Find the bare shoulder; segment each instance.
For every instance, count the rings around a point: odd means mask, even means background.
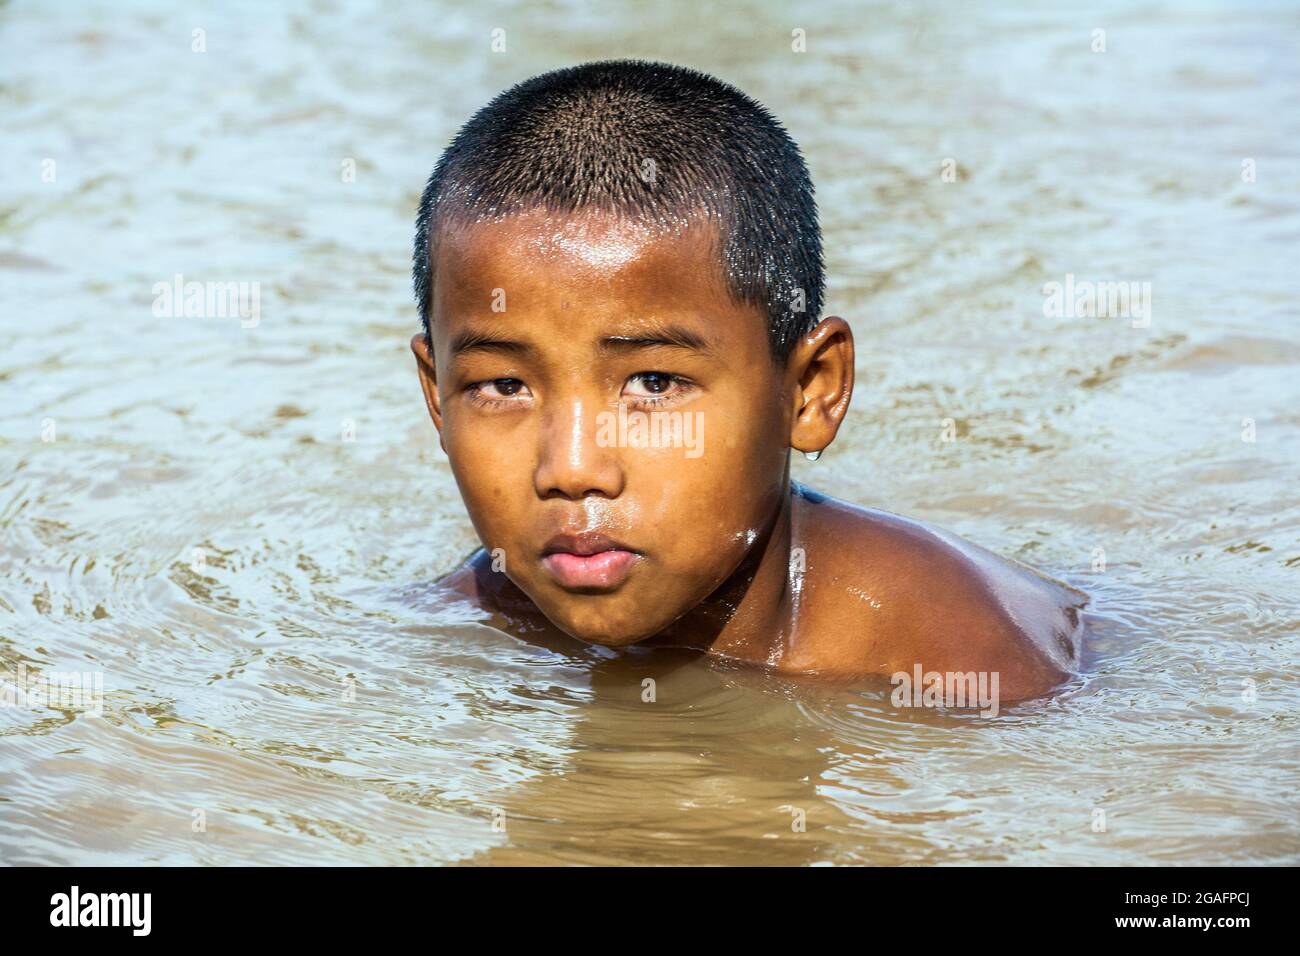
[[[1088,599],[1083,592],[936,527],[885,512],[866,509],[800,489],[796,506],[800,524],[795,534],[806,550],[808,603],[815,629],[816,654],[846,668],[886,675],[920,666],[928,672],[998,671],[1003,699],[1010,700],[1036,696],[1067,679],[1078,668],[1085,627],[1081,612]]]
[[[485,596],[484,589],[486,563],[489,559],[483,549],[479,548],[452,571],[438,579],[434,584],[434,591],[439,597],[468,599],[479,603]]]

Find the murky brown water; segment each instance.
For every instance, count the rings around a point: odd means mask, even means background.
[[[1300,861],[1297,632],[1300,627],[1300,283],[1300,15],[1284,6],[1000,13],[959,4],[894,11],[818,3],[791,19],[777,2],[743,12],[691,2],[629,4],[622,15],[558,2],[398,14],[386,4],[219,5],[182,16],[162,2],[71,10],[0,6],[0,664],[10,681],[63,670],[102,672],[103,716],[46,706],[0,707],[0,862],[147,862],[1272,863]],[[846,432],[820,463],[796,462],[797,476],[829,494],[930,520],[1090,591],[1095,635],[1084,676],[1052,698],[989,719],[894,711],[878,688],[837,690],[710,665],[686,655],[526,645],[428,602],[429,583],[473,547],[472,534],[423,408],[406,342],[416,323],[407,274],[412,211],[432,161],[460,122],[504,85],[554,66],[612,54],[670,59],[715,72],[769,103],[805,148],[817,182],[829,256],[829,307],[853,320],[859,343],[858,389]],[[1075,278],[1150,282],[1150,320],[1045,317],[1043,285]],[[186,280],[261,282],[260,319],[154,317],[154,283]],[[807,30],[808,53],[790,53],[791,29]],[[645,676],[658,680],[656,704],[640,702]],[[489,52],[495,27],[506,29],[506,53]],[[960,439],[940,441],[948,417]]]

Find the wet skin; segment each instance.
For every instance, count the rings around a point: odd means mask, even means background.
[[[758,308],[731,300],[723,285],[715,228],[701,222],[668,234],[594,212],[566,219],[538,210],[443,233],[435,251],[431,354],[422,335],[412,340],[424,396],[483,549],[440,583],[445,590],[471,598],[511,633],[562,635],[612,647],[638,644],[684,646],[790,673],[853,678],[913,671],[998,672],[1003,702],[1040,695],[1077,670],[1083,626],[1081,593],[934,528],[822,496],[790,483],[789,451],[816,451],[831,444],[847,410],[853,386],[853,338],[844,320],[829,316],[800,341],[784,365],[771,358],[764,315]],[[601,413],[616,415],[621,404],[630,413],[677,412],[703,424],[694,456],[681,443],[616,440]]]

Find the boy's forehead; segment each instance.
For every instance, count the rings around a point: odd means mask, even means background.
[[[483,291],[501,289],[508,298],[513,290],[521,294],[536,293],[548,288],[577,299],[588,293],[650,295],[676,293],[697,298],[726,298],[718,226],[706,221],[694,221],[675,227],[658,226],[599,211],[587,211],[568,215],[537,209],[496,220],[451,227],[438,237],[434,274],[435,306],[457,306],[464,297],[481,298]]]

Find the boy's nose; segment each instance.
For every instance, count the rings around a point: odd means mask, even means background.
[[[560,497],[577,500],[594,495],[615,499],[622,493],[624,476],[616,447],[602,447],[597,438],[599,431],[593,406],[573,399],[544,415],[539,437],[538,462],[535,474],[535,489],[541,498]]]

